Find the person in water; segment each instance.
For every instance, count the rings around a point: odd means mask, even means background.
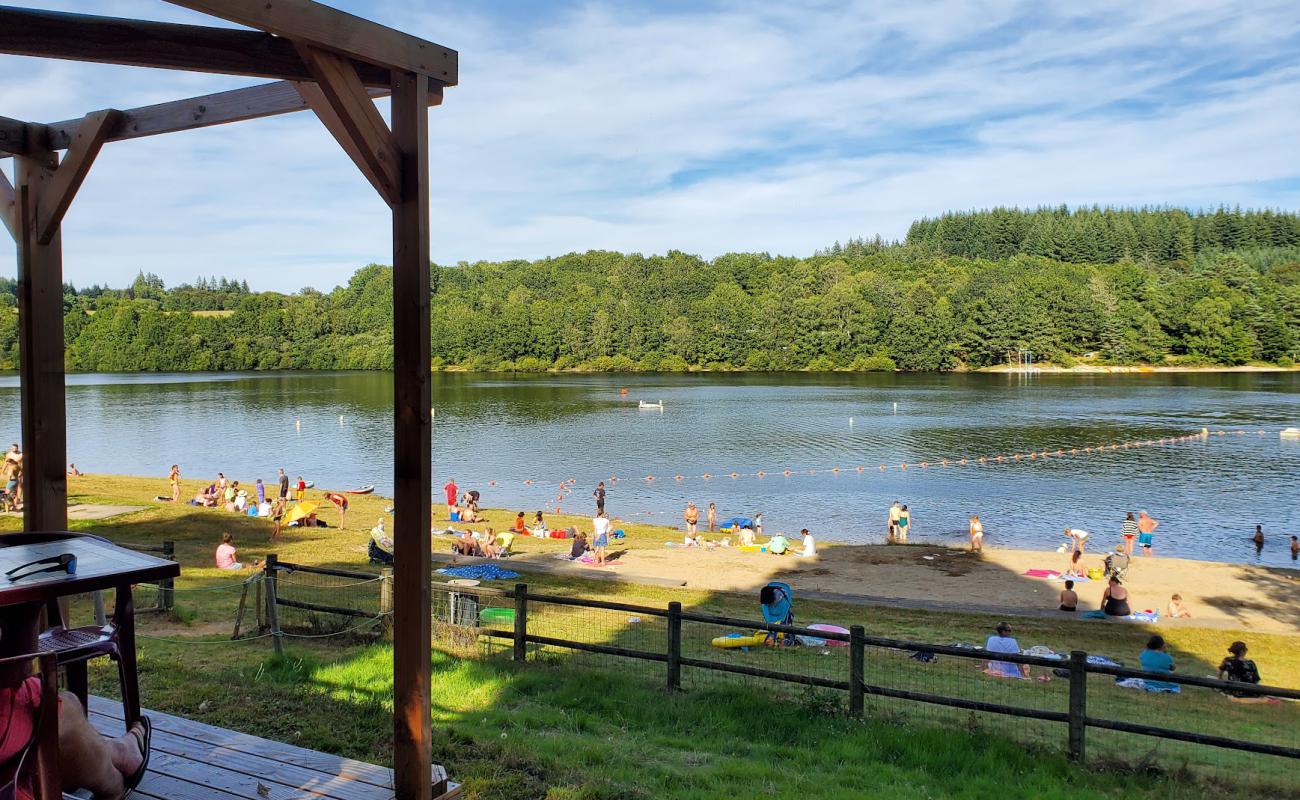
[[[1264,543],[1264,535],[1262,529],[1262,525],[1257,524],[1252,538],[1257,554],[1261,553]]]
[[[1139,531],[1138,542],[1143,556],[1153,556],[1153,532],[1160,523],[1143,510],[1139,514],[1137,522]]]
[[[1112,576],[1102,596],[1102,610],[1106,616],[1121,617],[1130,616],[1132,612],[1129,603],[1128,591],[1121,583],[1117,577]]]
[[[969,528],[970,548],[971,552],[982,552],[982,542],[984,535],[984,528],[978,515],[971,515],[969,522]]]
[[[897,542],[900,544],[906,544],[909,531],[910,531],[910,516],[909,509],[907,504],[903,504],[900,509],[900,515],[897,524]]]
[[[1139,527],[1134,512],[1126,512],[1126,516],[1122,524],[1122,534],[1123,544],[1126,552],[1129,556],[1133,555],[1135,542],[1139,532]]]
[[[1290,551],[1293,562],[1299,558],[1300,558],[1300,538],[1293,534],[1290,538]]]

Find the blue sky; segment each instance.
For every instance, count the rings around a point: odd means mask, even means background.
[[[437,263],[546,256],[594,248],[654,253],[676,248],[710,257],[738,249],[804,256],[832,241],[858,236],[902,237],[911,219],[948,210],[998,205],[1077,204],[1237,205],[1300,208],[1300,5],[1293,2],[1219,3],[864,2],[448,3],[423,0],[333,0],[331,4],[460,50],[461,82],[430,115],[432,166],[432,256]],[[364,263],[391,261],[387,209],[310,113],[108,145],[64,223],[65,274],[78,285],[128,282],[139,269],[156,272],[172,284],[212,274],[246,279],[257,289],[333,288]],[[50,122],[107,106],[127,108],[251,83],[242,79],[0,56],[0,115]],[[18,0],[32,7],[220,25],[154,0]],[[12,242],[0,236],[0,255],[13,263]]]

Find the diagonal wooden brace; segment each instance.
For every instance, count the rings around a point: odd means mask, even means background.
[[[17,197],[14,187],[2,170],[0,170],[0,221],[16,241],[18,237],[17,224]]]
[[[90,169],[104,142],[120,117],[120,112],[113,110],[104,110],[87,115],[70,143],[67,154],[55,173],[47,190],[43,192],[35,220],[38,244],[48,245],[57,233],[62,220]]]
[[[299,43],[298,49],[316,80],[315,84],[297,84],[300,94],[387,203],[392,207],[400,200],[399,155],[392,134],[350,61],[340,56]]]

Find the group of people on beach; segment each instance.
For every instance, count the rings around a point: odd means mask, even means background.
[[[1245,641],[1234,641],[1227,647],[1228,655],[1219,664],[1216,677],[1220,680],[1256,685],[1262,682],[1259,670],[1254,661],[1246,657],[1249,650]],[[1148,638],[1145,648],[1139,653],[1138,660],[1141,670],[1150,673],[1169,675],[1177,669],[1163,636],[1154,633]],[[1024,652],[1012,634],[1012,627],[1007,621],[997,623],[993,634],[987,638],[984,649],[992,653],[1006,655],[1019,655]],[[1034,678],[1030,665],[1002,660],[989,660],[982,671],[991,676],[1025,679]],[[1118,677],[1115,682],[1119,685],[1154,692],[1177,693],[1181,691],[1180,684],[1155,678]],[[1269,702],[1268,698],[1242,689],[1224,688],[1223,692],[1237,702]],[[1051,681],[1051,672],[1036,676],[1039,681]]]

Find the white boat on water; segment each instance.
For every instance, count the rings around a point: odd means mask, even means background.
[[[1300,428],[1293,427],[1282,430],[1279,435],[1281,438],[1292,439],[1300,439]]]
[[[641,399],[638,403],[638,409],[650,409],[663,410],[664,406],[663,401],[649,402]]]

